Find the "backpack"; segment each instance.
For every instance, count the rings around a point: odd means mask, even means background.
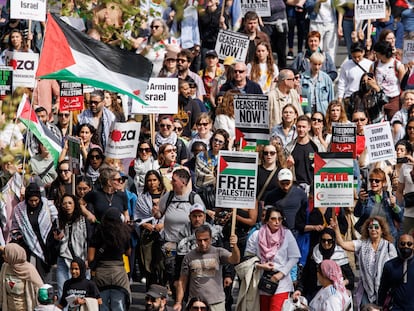
[[[191,191],[189,195],[188,201],[173,201],[174,193],[173,191],[170,191],[166,202],[166,206],[168,209],[168,206],[172,203],[178,202],[185,203],[187,202],[191,204],[192,205],[194,204],[194,200],[196,193],[197,192]]]

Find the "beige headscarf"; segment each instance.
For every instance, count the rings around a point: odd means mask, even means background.
[[[30,263],[26,261],[26,252],[22,247],[15,243],[10,243],[5,246],[4,251],[4,257],[5,261],[10,267],[17,276],[21,279],[31,281],[35,286],[39,287],[43,285],[43,282],[39,274],[34,266]]]

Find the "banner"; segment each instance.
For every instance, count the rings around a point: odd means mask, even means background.
[[[407,64],[411,61],[414,60],[414,40],[412,40],[404,39],[403,46],[403,56],[402,63]]]
[[[268,98],[266,95],[248,94],[243,95],[235,95],[233,103],[234,104],[235,120],[236,128],[243,133],[243,138],[247,143],[246,149],[255,149],[256,145],[264,145],[269,143],[269,115]],[[239,143],[237,140],[235,143]]]
[[[380,19],[385,17],[386,4],[386,0],[355,0],[355,20],[359,21],[361,20],[376,19]]]
[[[131,114],[176,114],[178,111],[178,78],[150,78],[147,87],[145,94],[144,100],[149,105],[144,105],[135,100],[132,101]]]
[[[6,95],[11,94],[12,90],[12,86],[13,68],[11,67],[0,67],[0,95],[2,96]]]
[[[380,123],[373,124],[364,126],[365,142],[365,147],[367,148],[369,163],[394,159],[396,158],[395,152],[393,138],[389,122],[384,122]]]
[[[314,199],[315,207],[354,207],[354,187],[353,162],[352,153],[315,153],[314,162],[314,170],[315,174],[314,179]]]
[[[70,111],[83,110],[84,104],[83,88],[82,83],[65,81],[59,81],[60,89],[60,104],[59,111]]]
[[[24,19],[40,21],[44,22],[46,18],[46,10],[47,0],[10,0],[10,19]]]
[[[219,151],[219,157],[218,172],[216,188],[216,207],[231,208],[255,208],[256,202],[256,184],[258,164],[258,153],[254,152],[243,152]]]
[[[70,168],[73,173],[73,174],[78,175],[80,174],[80,138],[75,137],[71,136],[67,136],[68,144],[68,151],[67,155],[69,159],[69,162]]]
[[[13,90],[17,87],[25,87],[34,88],[35,84],[36,71],[38,64],[39,54],[35,53],[25,52],[21,52],[7,51],[6,53],[5,64],[13,68]]]
[[[340,123],[334,122],[332,125],[332,130],[331,149],[330,147],[331,152],[353,152],[353,158],[356,158],[356,123]]]
[[[241,0],[240,2],[241,8],[241,12],[243,16],[249,11],[253,11],[257,13],[259,16],[266,17],[271,16],[270,0]]]
[[[105,156],[116,159],[121,159],[135,157],[139,139],[141,123],[135,122],[130,122],[124,123],[116,122],[113,127],[110,133],[107,145],[105,151]]]
[[[220,30],[217,39],[215,47],[215,51],[216,51],[220,60],[224,60],[227,56],[232,56],[239,62],[245,62],[249,46],[249,37],[246,35],[241,33],[225,30]]]

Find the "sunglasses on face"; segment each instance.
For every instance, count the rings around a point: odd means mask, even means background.
[[[146,296],[145,298],[145,302],[146,301],[154,302],[158,299],[150,296]]]
[[[357,119],[353,119],[352,122],[357,123],[358,122],[362,122],[366,121],[366,118],[355,118]]]
[[[377,179],[371,178],[373,179],[369,179],[370,183],[375,183],[377,184],[383,181],[379,179]]]
[[[322,123],[323,121],[323,119],[319,119],[319,118],[312,117],[311,120],[314,122]]]
[[[407,242],[403,241],[400,241],[399,245],[403,247],[408,246],[406,247],[411,247],[413,246],[413,242],[409,241]]]
[[[71,115],[70,114],[66,114],[60,113],[59,112],[58,117],[63,117],[67,118]]]
[[[246,71],[244,70],[235,70],[233,71],[237,74],[243,73]]]
[[[168,149],[164,150],[164,153],[176,153],[177,152],[177,148],[171,148],[173,149]]]
[[[266,156],[270,155],[273,156],[276,154],[276,151],[263,151],[263,155]]]
[[[172,125],[168,124],[161,124],[159,125],[162,129],[163,128],[171,129]]]
[[[380,226],[376,224],[373,224],[369,226],[368,229],[371,230],[379,230]]]
[[[101,156],[99,155],[91,155],[90,158],[92,160],[97,160],[101,159]]]
[[[119,182],[119,183],[123,183],[124,181],[125,180],[121,177],[117,178],[115,178],[112,180]]]
[[[206,311],[207,309],[207,307],[205,306],[192,306],[191,309],[193,311]]]
[[[160,28],[160,25],[153,25],[149,28],[153,29],[157,29]]]
[[[213,143],[217,143],[219,145],[223,145],[224,143],[224,141],[222,141],[216,138],[215,137],[213,141],[215,142]]]
[[[282,217],[272,217],[268,218],[272,221],[276,221],[281,222],[285,219]]]
[[[147,153],[151,153],[151,148],[139,148],[139,151],[143,153],[146,152]]]
[[[177,132],[178,131],[179,132],[183,130],[183,128],[181,127],[175,127],[175,131]]]
[[[326,244],[324,243],[328,244],[332,244],[333,243],[333,239],[323,239],[322,237],[321,242],[322,244]]]
[[[208,126],[209,123],[203,123],[199,122],[201,123],[197,123],[197,126],[201,126],[205,127]]]

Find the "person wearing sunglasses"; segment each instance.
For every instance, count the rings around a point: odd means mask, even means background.
[[[47,198],[52,201],[57,205],[61,203],[61,200],[64,194],[67,193],[72,194],[72,188],[71,184],[72,178],[72,172],[70,169],[69,160],[64,160],[59,162],[57,168],[57,177],[50,185],[47,190]]]
[[[378,292],[384,265],[390,259],[397,257],[397,253],[387,220],[383,217],[379,216],[373,216],[365,220],[361,228],[361,239],[349,241],[344,241],[341,233],[339,227],[336,217],[333,217],[330,221],[330,226],[334,229],[337,243],[340,246],[346,251],[355,253],[360,270],[360,279],[356,288],[355,305],[358,308],[363,305],[369,303],[376,303],[378,300]]]
[[[328,151],[328,147],[330,143],[332,135],[327,133],[326,130],[326,120],[324,114],[320,112],[317,111],[312,114],[311,119],[311,129],[309,133],[311,139],[317,146],[319,151],[322,152],[326,152]]]
[[[265,221],[266,224],[262,225],[260,229],[256,231],[248,238],[245,255],[250,256],[258,256],[260,259],[260,263],[256,263],[256,268],[265,271],[262,273],[272,273],[271,281],[279,283],[276,290],[273,294],[269,294],[262,291],[259,292],[260,298],[260,311],[281,310],[284,301],[289,297],[289,293],[293,291],[293,284],[290,275],[290,271],[297,263],[301,255],[294,236],[287,226],[286,220],[282,208],[276,207],[271,207],[266,210]]]
[[[212,135],[213,122],[209,114],[205,112],[198,114],[195,125],[196,131],[188,145],[188,150],[190,150],[191,154],[193,154],[191,150],[194,143],[198,141],[203,142],[204,144],[208,146]]]
[[[243,62],[237,62],[234,66],[234,76],[232,80],[227,82],[221,87],[220,91],[225,92],[229,90],[238,90],[244,94],[263,94],[262,89],[259,84],[247,78],[247,65]]]
[[[210,308],[207,302],[204,298],[198,297],[192,297],[187,304],[186,311],[210,311]]]
[[[90,178],[90,179],[95,186],[95,182],[96,183],[100,173],[99,169],[104,162],[105,158],[105,156],[101,148],[100,147],[97,147],[90,149],[87,156],[85,165],[83,169],[83,171],[86,177]]]
[[[171,309],[167,306],[168,294],[168,289],[165,287],[161,285],[156,284],[152,284],[146,293],[145,300],[146,304],[145,305],[145,310],[148,311],[166,311]]]
[[[394,195],[385,190],[386,184],[386,176],[384,171],[379,168],[374,168],[369,175],[369,180],[370,190],[362,188],[359,193],[359,198],[355,207],[354,215],[360,218],[355,225],[356,230],[360,231],[363,223],[370,217],[378,215],[384,217],[386,220],[395,242],[398,238],[398,232],[402,224],[404,211],[401,203],[399,203]]]
[[[184,164],[188,160],[189,156],[187,149],[183,140],[179,138],[176,132],[174,132],[174,118],[170,115],[160,115],[158,119],[158,125],[159,129],[155,136],[155,142],[154,147],[157,152],[158,150],[158,155],[160,154],[159,149],[163,144],[170,144],[176,147],[176,162],[180,164]]]
[[[310,302],[321,287],[317,280],[317,267],[323,260],[327,260],[329,259],[335,261],[341,269],[344,280],[343,281],[344,285],[348,290],[352,291],[354,287],[354,274],[350,266],[347,254],[343,249],[343,248],[336,244],[336,238],[335,231],[328,227],[321,231],[319,243],[313,248],[312,255],[308,260],[298,281],[297,288],[292,298],[303,296]]]
[[[135,175],[131,175],[131,171],[129,175],[134,176],[134,183],[138,194],[141,192],[145,185],[144,181],[146,173],[151,170],[158,170],[159,166],[158,161],[154,155],[154,152],[150,140],[144,140],[139,142],[137,152],[137,156],[133,163],[133,168]]]
[[[385,263],[381,279],[378,296],[378,304],[382,306],[386,299],[387,293],[391,290],[393,298],[391,301],[391,306],[392,310],[409,310],[414,303],[414,298],[413,294],[414,288],[414,272],[413,257],[414,239],[412,235],[404,234],[400,237],[397,245],[398,253],[398,257],[390,260]]]
[[[265,197],[267,193],[277,188],[277,181],[278,183],[277,174],[283,166],[284,167],[286,160],[285,155],[284,157],[282,146],[278,145],[267,145],[263,147],[263,150],[260,154],[260,165],[258,166],[257,185],[257,193],[258,195],[266,184],[267,185],[262,195],[258,200],[260,200]],[[275,169],[275,171],[272,175],[272,173]],[[270,181],[266,181],[270,178]]]

